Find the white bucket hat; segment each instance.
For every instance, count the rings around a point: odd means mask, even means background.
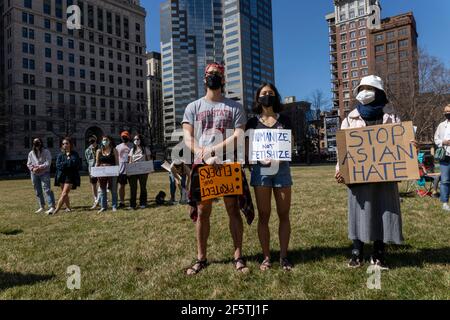
[[[363,78],[361,80],[360,84],[354,89],[353,93],[355,97],[357,96],[359,92],[359,88],[362,86],[371,86],[378,89],[383,91],[385,93],[383,80],[379,77],[374,75],[370,75]]]

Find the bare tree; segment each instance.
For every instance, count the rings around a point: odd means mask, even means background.
[[[311,95],[309,99],[308,99],[311,103],[312,109],[317,110],[323,110],[327,108],[330,101],[330,100],[326,98],[326,96],[322,90],[318,89],[316,89]]]
[[[412,66],[412,73],[402,73],[408,77],[397,74],[393,79],[392,75],[388,75],[380,73],[382,77],[384,76],[386,83],[386,90],[390,101],[397,113],[403,121],[412,121],[417,128],[417,138],[421,141],[425,141],[429,142],[433,140],[434,131],[441,120],[442,109],[445,105],[450,102],[450,71],[441,60],[428,54],[425,50],[421,49],[419,53],[417,66]]]

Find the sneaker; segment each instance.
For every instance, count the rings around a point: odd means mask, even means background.
[[[379,258],[374,256],[371,256],[370,260],[370,264],[376,266],[380,267],[381,270],[389,270],[389,268],[386,264],[385,260],[383,258]]]
[[[72,209],[68,208],[66,208],[65,211],[66,212],[68,213],[72,211]]]
[[[112,210],[113,212],[117,212],[117,208],[115,207],[113,207]]]
[[[349,262],[348,263],[348,267],[351,268],[357,268],[361,267],[364,263],[364,259],[362,255],[360,254],[358,250],[354,250],[352,253],[352,256]]]
[[[106,208],[102,208],[96,212],[99,214],[105,212],[107,209]]]
[[[39,208],[36,212],[35,210],[35,214],[38,214],[43,212],[44,210],[44,208],[40,207],[42,208]]]
[[[119,203],[118,207],[116,208],[120,209],[125,208],[125,204],[123,203]]]
[[[450,207],[448,203],[444,203],[442,209],[443,207],[443,210],[448,212],[449,210],[450,212]]]
[[[50,215],[52,215],[54,213],[55,209],[56,208],[51,207],[50,209],[45,212],[45,214]]]
[[[94,201],[93,206],[89,209],[91,210],[95,210],[97,207],[99,203],[98,201]]]
[[[147,208],[146,207],[145,205],[142,205],[138,208],[143,209]]]

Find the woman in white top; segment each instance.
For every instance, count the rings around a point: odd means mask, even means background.
[[[440,195],[440,200],[443,204],[443,210],[450,211],[450,206],[448,205],[450,189],[450,104],[445,107],[444,112],[446,119],[444,122],[440,123],[435,134],[434,140],[436,145],[441,148],[442,147],[445,149],[446,153],[445,159],[440,161],[441,180]]]
[[[137,185],[139,180],[140,192],[140,208],[143,209],[147,206],[147,184],[148,174],[142,174],[140,175],[129,176],[128,179],[130,186],[130,209],[136,209],[137,205]],[[143,136],[138,134],[134,137],[133,142],[133,146],[130,151],[129,156],[129,163],[132,163],[151,160],[151,154],[150,150],[146,147],[145,142]]]
[[[28,156],[27,166],[30,171],[32,181],[40,208],[34,213],[40,213],[44,211],[45,203],[43,192],[46,194],[49,209],[46,213],[52,213],[55,209],[55,200],[54,195],[51,189],[50,174],[50,169],[52,158],[50,151],[44,148],[42,140],[36,137],[33,141],[33,147]]]

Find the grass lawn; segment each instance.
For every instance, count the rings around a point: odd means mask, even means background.
[[[442,212],[438,200],[429,198],[405,197],[402,206],[405,242],[403,246],[389,248],[388,261],[392,269],[381,273],[381,290],[367,289],[367,266],[358,270],[349,270],[346,266],[351,244],[347,237],[346,188],[333,182],[334,167],[294,167],[293,172],[295,184],[293,189],[291,259],[297,267],[290,273],[282,272],[276,262],[272,270],[262,273],[258,269],[261,258],[256,223],[245,227],[244,250],[251,271],[247,274],[239,274],[231,267],[232,243],[228,228],[228,220],[222,201],[214,206],[208,256],[212,265],[196,277],[186,277],[183,272],[195,256],[194,224],[190,220],[185,206],[150,207],[146,210],[110,212],[100,215],[88,210],[91,203],[88,180],[83,178],[82,187],[71,194],[71,202],[76,211],[48,217],[34,214],[36,203],[30,180],[0,181],[0,299],[450,299],[450,215]],[[153,200],[159,189],[168,192],[168,174],[158,173],[149,178],[149,199]],[[81,267],[81,290],[67,290],[67,268],[70,264]],[[277,217],[274,213],[271,221],[273,258],[278,261]]]

